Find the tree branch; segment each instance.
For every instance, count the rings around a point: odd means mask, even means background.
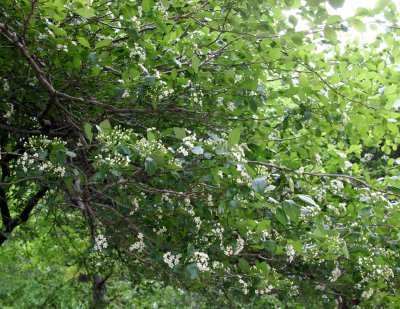
[[[23,209],[20,214],[16,219],[11,219],[11,217],[10,216],[8,221],[7,219],[8,224],[5,225],[4,230],[4,231],[0,233],[0,245],[1,245],[7,240],[8,234],[10,234],[15,228],[24,223],[29,219],[29,216],[33,209],[41,199],[42,199],[49,189],[49,187],[45,186],[43,186],[38,190],[34,196],[32,196]],[[3,216],[3,211],[2,214]]]

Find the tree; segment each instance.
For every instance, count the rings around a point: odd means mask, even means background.
[[[374,306],[398,306],[399,234],[399,113],[397,65],[400,59],[400,48],[395,42],[399,33],[396,6],[392,1],[378,1],[374,10],[358,9],[355,16],[346,20],[337,15],[328,15],[327,7],[341,7],[344,1],[308,1],[304,7],[299,0],[239,1],[163,1],[4,0],[0,6],[0,73],[2,85],[0,111],[3,120],[0,126],[1,166],[0,201],[3,229],[0,235],[0,245],[13,236],[16,228],[40,215],[40,210],[57,215],[47,217],[55,227],[68,226],[69,232],[86,242],[84,258],[92,277],[94,306],[104,306],[104,285],[115,267],[123,267],[135,282],[142,278],[159,280],[186,290],[200,291],[205,295],[223,295],[232,303],[264,298],[268,300],[294,304],[346,308],[353,305]],[[385,29],[374,43],[361,47],[358,41],[346,44],[337,38],[350,28],[363,32],[378,26]],[[296,31],[297,22],[308,23],[310,30]],[[364,16],[375,21],[364,24]]]

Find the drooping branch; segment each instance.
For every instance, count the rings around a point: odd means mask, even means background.
[[[35,194],[35,195],[31,197],[20,214],[17,218],[13,219],[9,216],[9,219],[4,227],[4,231],[0,234],[0,245],[1,245],[6,241],[8,236],[15,228],[29,220],[29,216],[32,211],[37,204],[45,195],[49,189],[50,188],[46,186],[42,186]],[[3,211],[2,214],[3,216]]]
[[[9,225],[11,221],[11,217],[7,201],[6,196],[6,191],[2,188],[0,188],[0,208],[3,226],[7,226]]]
[[[304,172],[306,171],[300,172],[295,170],[284,166],[280,166],[268,163],[250,160],[246,162],[249,164],[259,165],[267,167],[272,169],[279,170],[287,172],[296,173],[300,175],[312,176],[317,177],[323,178],[327,178],[346,179],[363,186],[364,187],[374,191],[380,192],[386,194],[390,194],[395,196],[399,196],[399,195],[393,192],[378,189],[373,187],[367,183],[365,181],[353,176],[344,174],[330,173],[326,173]]]

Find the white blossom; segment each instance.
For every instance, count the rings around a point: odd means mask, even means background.
[[[332,272],[329,278],[330,281],[333,282],[337,281],[341,274],[341,272],[339,268],[337,266]]]
[[[171,268],[173,268],[179,264],[179,261],[182,256],[181,254],[174,255],[170,252],[168,252],[164,254],[163,257],[164,262]]]
[[[99,251],[100,252],[108,247],[108,244],[106,239],[104,235],[100,234],[99,235],[95,237],[94,242],[95,240],[94,249],[95,251]]]

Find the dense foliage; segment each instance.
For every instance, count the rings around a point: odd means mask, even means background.
[[[339,8],[344,0],[165,1],[47,0],[2,0],[0,6],[0,143],[1,159],[0,206],[3,227],[0,236],[1,252],[7,255],[7,244],[24,237],[18,227],[32,221],[26,232],[37,234],[36,246],[51,251],[75,252],[71,262],[77,271],[70,279],[88,278],[93,284],[93,306],[103,307],[106,281],[120,269],[132,283],[153,279],[184,290],[199,292],[213,300],[224,299],[216,306],[233,306],[250,302],[291,304],[295,307],[399,307],[399,186],[399,76],[400,46],[395,44],[400,34],[396,5],[388,0],[379,0],[373,10],[358,9],[355,16],[347,19],[328,14],[328,8]],[[349,29],[361,33],[374,30],[381,32],[373,42],[364,47],[357,40],[346,44],[341,38]],[[298,23],[308,25],[308,31],[295,30]],[[62,270],[53,274],[64,276]]]

